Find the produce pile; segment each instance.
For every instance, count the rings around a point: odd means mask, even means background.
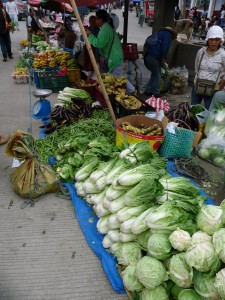
[[[74,174],[83,163],[87,163],[94,158],[109,159],[117,149],[115,147],[115,130],[113,127],[108,111],[94,110],[90,118],[86,119],[82,119],[75,123],[68,126],[63,126],[46,137],[35,141],[35,145],[40,158],[43,162],[48,163],[49,157],[56,157],[56,162],[52,167],[59,175],[61,180],[68,182],[74,182]]]
[[[54,105],[55,107],[49,116],[49,122],[39,127],[45,129],[44,133],[49,134],[62,127],[67,126],[81,119],[90,117],[91,113],[92,100],[90,95],[85,91],[81,89],[78,89],[66,87],[63,91],[60,91],[58,95],[56,104]]]
[[[124,76],[118,77],[115,76],[107,73],[108,74],[102,74],[101,76],[105,87],[108,94],[111,95],[111,94],[115,95],[122,94],[124,95],[126,92],[126,87],[127,81],[125,77]],[[99,83],[98,85],[98,82],[96,83],[99,89],[101,89]]]
[[[63,51],[47,50],[41,53],[36,53],[34,56],[33,68],[45,68],[49,66],[50,67],[55,67],[57,66],[63,68],[67,67],[68,68],[77,68],[77,64],[75,59],[72,58],[69,52]]]
[[[151,126],[147,127],[146,126],[145,124],[140,124],[140,128],[133,126],[128,122],[123,122],[121,125],[121,127],[122,129],[127,131],[130,132],[137,134],[145,135],[150,136],[154,136],[163,135],[163,130],[159,125],[155,124]]]
[[[208,160],[217,166],[221,167],[225,165],[225,110],[223,106],[222,107],[218,107],[216,110],[212,111],[207,119],[205,126],[205,133],[207,136],[207,138],[203,139],[199,145],[198,144],[197,155],[203,159]]]
[[[199,131],[199,123],[195,115],[192,111],[189,103],[187,102],[181,102],[177,107],[177,108],[171,110],[165,114],[167,118],[168,118],[170,122],[174,122],[178,123],[178,126],[183,128],[190,129],[194,131]]]
[[[89,204],[93,205],[93,210],[98,217],[97,230],[105,236],[102,242],[104,247],[116,257],[119,264],[124,285],[131,294],[133,299],[148,300],[176,299],[180,300],[217,299],[225,299],[225,270],[224,266],[225,260],[225,202],[218,206],[203,204],[207,197],[200,195],[200,190],[186,178],[180,177],[171,177],[166,171],[166,160],[157,154],[147,150],[149,146],[145,141],[130,146],[120,151],[110,160],[93,159],[79,168],[75,175],[77,194]]]
[[[183,94],[186,92],[188,84],[188,71],[185,66],[183,67],[174,68],[170,70],[169,69],[170,86],[171,94],[175,94],[173,95],[179,94]]]

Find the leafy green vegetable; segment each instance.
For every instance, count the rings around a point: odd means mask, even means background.
[[[157,179],[165,174],[167,172],[163,169],[158,169],[158,170],[154,168],[149,164],[144,164],[131,169],[124,172],[120,175],[118,179],[118,183],[123,186],[132,186],[138,184],[143,179],[147,176],[151,176],[152,179]]]
[[[218,258],[214,249],[213,245],[209,242],[203,242],[205,243],[201,243],[193,244],[188,248],[186,253],[185,254],[185,260],[187,264],[191,267],[194,267],[197,271],[202,272],[209,272],[213,265],[217,263]]]
[[[194,288],[197,293],[205,299],[219,299],[219,296],[214,286],[215,281],[215,277],[209,277],[207,273],[202,273],[195,271],[194,274],[193,282],[194,284]]]
[[[199,213],[197,217],[197,225],[199,229],[211,235],[223,226],[222,221],[222,217],[223,211],[221,207],[220,206],[210,205],[203,205],[199,212]]]
[[[124,201],[127,206],[138,206],[143,204],[147,205],[151,205],[151,201],[152,201],[163,193],[163,188],[159,181],[155,180],[155,179],[154,175],[150,177],[148,174],[148,176],[142,179],[137,185],[132,188],[126,193],[124,197]],[[124,178],[123,181],[124,183]]]
[[[146,220],[146,224],[151,230],[155,229],[156,230],[168,230],[173,231],[178,227],[191,233],[195,232],[197,228],[194,219],[194,215],[188,212],[182,208],[178,206],[176,201],[168,201],[151,211],[148,216]]]
[[[151,212],[155,210],[157,206],[153,206],[145,211],[139,216],[137,218],[134,222],[132,227],[131,230],[134,234],[140,234],[148,229],[148,224],[147,226],[146,220],[148,216],[150,213]]]
[[[153,233],[149,238],[147,246],[148,251],[151,256],[155,258],[160,260],[164,260],[170,256],[170,252],[172,248],[172,247],[169,241],[169,236],[168,234],[160,233]]]
[[[107,184],[111,184],[116,178],[117,181],[118,176],[126,170],[129,170],[127,169],[131,168],[132,164],[128,161],[122,159],[118,159],[115,163],[115,166],[109,172],[106,177],[106,182]]]
[[[224,264],[225,262],[225,228],[221,228],[213,234],[213,245],[217,254]]]
[[[141,295],[141,300],[154,300],[158,299],[163,300],[169,300],[169,295],[167,293],[166,289],[161,285],[153,289],[148,289],[146,288],[142,290]]]
[[[174,284],[171,290],[171,294],[173,298],[173,299],[177,300],[180,293],[184,288],[180,287],[175,284]]]
[[[116,216],[119,221],[122,222],[123,222],[131,218],[132,217],[137,217],[143,213],[148,208],[144,205],[139,205],[141,206],[133,207],[125,206],[124,208],[117,212]]]
[[[199,231],[195,232],[192,236],[191,240],[191,244],[194,244],[204,242],[210,242],[212,241],[212,237],[210,236],[206,233],[202,231]]]
[[[180,254],[173,255],[170,260],[169,267],[169,272],[171,280],[178,286],[183,288],[187,288],[191,287],[192,283],[193,275],[193,271],[191,267],[186,263],[185,258],[185,253],[178,253]]]
[[[219,271],[216,275],[216,277],[214,285],[216,289],[217,292],[222,299],[225,299],[225,269],[223,269]]]
[[[76,172],[75,177],[76,180],[81,181],[87,179],[94,170],[95,170],[99,163],[100,162],[96,159],[89,163],[84,165],[85,166],[83,166]]]
[[[201,296],[197,294],[197,292],[192,289],[186,289],[182,291],[181,291],[178,297],[178,300],[201,300]]]
[[[125,270],[121,273],[124,286],[126,287],[126,289],[132,292],[137,291],[141,291],[143,287],[143,286],[139,281],[136,276],[136,264],[132,264],[132,265],[127,266]]]
[[[191,238],[190,234],[186,231],[182,230],[178,228],[178,229],[171,233],[170,237],[169,235],[169,240],[173,248],[181,252],[184,251],[186,251],[189,246],[190,246],[191,242]]]
[[[136,271],[136,275],[138,279],[145,287],[149,289],[153,289],[160,285],[165,281],[168,279],[165,267],[164,266],[160,261],[152,257],[148,256],[145,256],[139,260],[137,264]]]
[[[143,232],[137,236],[137,241],[140,245],[141,248],[147,252],[147,246],[149,238],[151,235],[151,231],[149,230],[147,230]]]
[[[104,234],[108,233],[109,229],[108,222],[108,218],[109,220],[110,215],[107,215],[99,219],[96,226],[97,226],[98,233],[99,232],[101,233]]]
[[[138,243],[136,242],[126,242],[124,243],[120,243],[116,245],[113,250],[113,254],[117,257],[118,263],[124,266],[127,266],[131,264],[135,264],[140,260],[142,256],[142,252],[140,247]]]

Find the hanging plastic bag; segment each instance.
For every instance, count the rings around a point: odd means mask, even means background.
[[[34,140],[32,136],[18,129],[13,136],[9,140],[6,147],[5,152],[8,156],[16,158],[21,161],[25,160],[20,166],[13,171],[12,176],[12,187],[14,191],[22,197],[31,199],[36,198],[46,193],[58,191],[60,188],[57,182],[57,178],[49,166],[41,162],[36,151],[35,152]]]
[[[182,94],[186,93],[188,85],[188,76],[189,76],[187,68],[184,65],[183,67],[179,67],[169,70],[170,84],[170,86],[171,94],[177,95],[175,94]]]

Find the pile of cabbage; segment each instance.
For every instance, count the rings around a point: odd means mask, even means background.
[[[220,206],[207,205],[203,204],[206,197],[200,195],[200,190],[187,179],[182,177],[172,177],[166,173],[166,160],[155,153],[147,152],[143,149],[149,146],[141,143],[130,146],[121,152],[118,156],[106,162],[95,160],[79,169],[75,176],[76,181],[75,185],[78,195],[92,205],[95,213],[99,218],[97,225],[98,231],[104,235],[103,246],[114,255],[122,269],[121,274],[125,288],[132,293],[135,299],[146,300],[160,300],[173,299],[184,300],[207,299],[225,299],[225,205],[224,201]]]

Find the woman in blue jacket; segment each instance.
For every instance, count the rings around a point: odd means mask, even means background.
[[[177,38],[177,32],[171,28],[169,27],[165,27],[160,30],[157,34],[157,42],[153,45],[148,45],[146,51],[144,55],[144,61],[145,65],[151,72],[151,76],[146,88],[145,94],[149,96],[155,95],[153,96],[158,97],[160,96],[160,85],[161,71],[161,67],[166,61],[167,56],[171,43],[172,40]]]

